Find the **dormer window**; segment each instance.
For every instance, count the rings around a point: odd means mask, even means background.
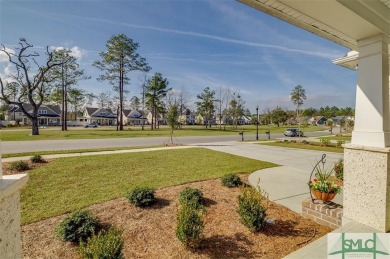
[[[39,110],[38,113],[41,114],[47,114],[47,110]]]
[[[101,116],[105,116],[107,114],[105,112],[101,112],[100,114]]]

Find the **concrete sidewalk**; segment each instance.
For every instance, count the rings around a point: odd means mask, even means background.
[[[168,147],[170,146],[166,147],[144,148],[135,149],[121,150],[106,151],[88,152],[76,153],[60,154],[42,155],[43,160],[44,159],[51,159],[69,157],[85,156],[100,155],[113,154],[126,153],[145,152],[161,150],[178,149],[182,149],[193,148],[193,146],[176,146]],[[2,162],[10,162],[24,160],[30,160],[32,156],[24,156],[22,157],[21,157],[2,158]],[[55,153],[55,151],[52,152]]]
[[[204,145],[205,148],[263,161],[272,162],[281,166],[257,171],[253,173],[249,176],[249,184],[256,186],[260,179],[260,187],[268,193],[271,200],[283,205],[298,213],[301,213],[301,202],[310,195],[307,183],[316,161],[320,160],[323,154],[326,153],[326,167],[331,165],[344,155],[336,153],[278,147],[262,145],[252,143],[238,142],[215,143]],[[342,195],[337,195],[334,202],[342,204]],[[200,143],[198,146],[202,146]]]

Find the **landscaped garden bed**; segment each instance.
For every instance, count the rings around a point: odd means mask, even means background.
[[[330,228],[320,225],[309,219],[305,219],[298,214],[280,205],[270,202],[267,211],[267,219],[275,224],[268,224],[259,232],[253,233],[243,225],[237,212],[237,198],[240,193],[240,189],[223,187],[219,178],[166,188],[157,189],[156,194],[157,202],[150,207],[141,208],[130,205],[126,198],[120,198],[87,207],[99,221],[106,225],[111,225],[123,230],[124,252],[125,258],[281,258],[322,236],[329,232]],[[23,258],[79,258],[77,246],[61,241],[55,236],[54,229],[66,215],[62,215],[22,226]],[[176,216],[179,207],[178,194],[186,187],[198,188],[202,191],[207,212],[204,217],[204,236],[197,250],[188,250],[180,243],[175,234],[177,222]],[[246,183],[246,175],[241,175],[241,179]]]

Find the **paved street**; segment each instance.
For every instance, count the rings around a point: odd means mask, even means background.
[[[58,140],[32,141],[5,141],[1,142],[1,153],[7,153],[34,152],[44,151],[61,150],[88,149],[99,148],[122,147],[145,146],[168,144],[169,138],[168,137],[148,137],[126,138],[93,139]],[[209,143],[227,141],[240,141],[242,136],[236,135],[212,136],[180,137],[175,138],[176,143],[187,145],[197,143]],[[319,132],[312,132],[304,133],[308,136],[317,136],[326,134],[328,131],[321,131]],[[251,135],[245,135],[244,140],[255,140],[255,135]],[[277,138],[284,137],[283,134],[271,134],[271,138]],[[265,139],[267,136],[263,133],[258,135],[260,139]]]

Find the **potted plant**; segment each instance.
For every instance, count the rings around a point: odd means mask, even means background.
[[[314,180],[308,183],[310,187],[311,191],[311,192],[316,198],[321,200],[324,201],[329,201],[333,200],[336,195],[336,194],[341,192],[341,187],[334,183],[334,182],[327,180],[319,180],[315,177]]]
[[[336,184],[332,181],[328,180],[333,171],[332,167],[325,168],[324,163],[323,163],[322,167],[320,167],[318,162],[314,170],[315,170],[315,174],[316,178],[313,178],[315,179],[309,181],[308,184],[312,194],[318,199],[322,200],[323,201],[331,201],[336,195],[337,194],[341,192],[341,187]]]

